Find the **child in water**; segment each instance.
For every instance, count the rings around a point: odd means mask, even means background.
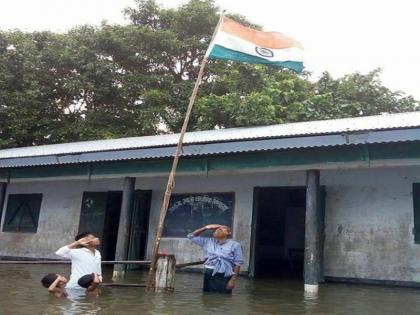
[[[86,294],[89,295],[94,296],[98,296],[99,292],[99,286],[101,282],[101,280],[100,276],[96,273],[92,273],[81,277],[78,281],[78,285],[86,289]]]
[[[67,280],[65,277],[58,274],[51,273],[44,276],[41,280],[41,282],[44,287],[48,289],[48,292],[52,295],[56,297],[67,297],[68,295],[65,286],[67,282]]]

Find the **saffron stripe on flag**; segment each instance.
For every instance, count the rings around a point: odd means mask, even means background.
[[[288,36],[278,32],[265,32],[252,29],[226,17],[224,17],[223,23],[220,31],[222,31],[231,35],[242,39],[246,41],[251,42],[257,46],[273,49],[281,49],[295,47],[302,49],[304,48],[299,42]]]

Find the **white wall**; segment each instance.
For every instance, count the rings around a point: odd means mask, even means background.
[[[414,237],[412,233],[413,223],[413,207],[412,186],[413,182],[420,182],[420,168],[416,167],[406,168],[380,169],[372,170],[333,171],[322,172],[322,179],[327,188],[325,259],[325,274],[329,276],[355,278],[409,281],[420,281],[420,245],[414,244]]]
[[[0,239],[0,256],[10,256],[40,258],[58,258],[54,253],[56,249],[74,240],[74,236],[77,234],[78,230],[83,191],[91,191],[119,189],[122,185],[122,180],[114,180],[80,181],[71,180],[67,181],[49,181],[26,183],[17,183],[8,185],[6,194],[42,193],[43,195],[41,206],[37,233],[20,233],[2,232],[3,228],[1,226]],[[4,205],[2,223],[3,226],[7,203],[7,197]]]
[[[412,232],[413,218],[412,182],[420,182],[420,167],[408,167],[364,170],[321,171],[321,184],[325,185],[327,190],[326,215],[325,265],[324,269],[327,276],[411,281],[420,281],[420,245],[414,244]],[[39,225],[37,234],[8,233],[0,232],[0,256],[45,257],[54,257],[53,251],[63,244],[71,241],[78,229],[81,201],[83,191],[94,191],[121,190],[122,179],[82,181],[84,180],[25,183],[13,183],[8,186],[7,193],[43,193]],[[305,172],[274,172],[267,173],[215,176],[178,176],[174,192],[179,193],[210,192],[235,192],[234,227],[234,238],[243,245],[247,263],[250,255],[249,243],[250,239],[253,190],[254,186],[305,186]],[[152,189],[152,199],[148,248],[149,255],[154,238],[166,177],[153,178],[137,178],[136,189]],[[199,248],[185,239],[171,239],[162,240],[161,248],[175,254],[179,262],[195,261],[203,257]]]

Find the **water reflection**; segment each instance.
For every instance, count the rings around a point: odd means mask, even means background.
[[[390,288],[375,286],[363,286],[340,284],[324,284],[317,295],[303,293],[303,284],[298,281],[283,281],[272,279],[251,280],[244,278],[239,278],[238,285],[232,296],[213,294],[203,294],[201,290],[202,278],[201,274],[177,273],[176,290],[173,294],[158,294],[146,293],[143,288],[129,287],[103,287],[100,297],[87,297],[83,294],[71,295],[69,299],[61,299],[50,297],[40,283],[40,278],[54,268],[55,272],[67,275],[69,271],[67,266],[0,266],[0,314],[102,314],[151,314],[155,315],[168,314],[233,314],[237,315],[258,314],[339,314],[377,315],[388,314],[418,314],[420,307],[419,290],[402,288]],[[129,283],[144,283],[146,273],[133,272],[123,281]],[[110,279],[111,272],[105,273],[105,279]]]
[[[304,298],[304,301],[306,301],[310,302],[318,299],[319,295],[319,293],[317,292],[306,292],[306,290],[303,294]]]

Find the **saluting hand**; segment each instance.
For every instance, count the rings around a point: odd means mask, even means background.
[[[217,224],[209,224],[211,225],[206,225],[205,228],[209,230],[217,229],[221,227],[223,225]]]
[[[77,241],[78,244],[82,246],[87,246],[90,242],[91,241],[90,237],[84,237]]]
[[[102,281],[101,277],[96,273],[94,273],[94,278],[93,282],[97,284],[101,283]]]
[[[63,276],[59,276],[58,279],[60,282],[66,283],[67,281],[67,279]]]

